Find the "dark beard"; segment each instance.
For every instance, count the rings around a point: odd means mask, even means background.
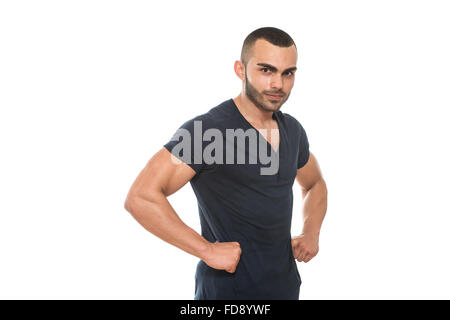
[[[277,112],[281,107],[287,100],[290,94],[290,93],[284,98],[281,101],[280,105],[276,108],[268,106],[264,103],[264,99],[263,95],[258,92],[252,85],[249,81],[247,77],[247,73],[245,69],[245,93],[249,100],[253,102],[257,108],[264,111],[268,111]]]

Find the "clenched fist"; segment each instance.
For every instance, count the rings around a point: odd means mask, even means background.
[[[319,250],[318,241],[318,236],[314,235],[306,234],[302,234],[302,235],[295,237],[291,239],[293,255],[295,259],[299,262],[309,262],[312,258],[316,256]]]
[[[203,260],[207,265],[215,269],[224,270],[230,273],[234,273],[238,264],[240,257],[242,251],[238,242],[220,242],[216,241],[215,243],[210,243],[210,247],[206,256]]]

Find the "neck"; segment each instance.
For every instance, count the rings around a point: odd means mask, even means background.
[[[238,96],[233,99],[236,105],[243,116],[251,123],[257,123],[263,125],[272,121],[273,112],[260,109],[243,93],[241,92]]]

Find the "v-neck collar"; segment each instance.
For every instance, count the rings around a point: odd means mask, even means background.
[[[280,150],[282,146],[282,141],[284,141],[284,139],[282,139],[281,129],[280,124],[281,126],[281,123],[278,116],[278,112],[273,112],[272,118],[276,120],[278,127],[278,132],[279,138],[278,149],[276,150],[275,151],[271,143],[269,143],[267,139],[260,133],[258,129],[253,126],[243,115],[238,108],[236,104],[233,99],[234,98],[231,98],[232,108],[238,114],[240,118],[245,124],[251,128],[252,128],[257,131],[259,135],[266,143],[271,148],[271,152],[275,153],[276,154],[280,154]]]

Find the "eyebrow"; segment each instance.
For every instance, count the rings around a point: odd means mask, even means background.
[[[257,63],[258,66],[262,66],[267,68],[275,72],[279,70],[276,67],[266,63]],[[290,71],[294,71],[297,70],[297,67],[293,66],[295,67],[291,67],[284,70],[283,73]]]

